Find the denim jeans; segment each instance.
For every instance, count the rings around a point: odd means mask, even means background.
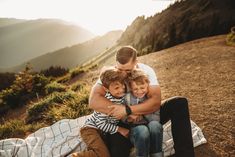
[[[136,149],[136,157],[149,157],[147,156],[156,157],[161,157],[163,156],[162,149],[163,132],[163,128],[159,121],[152,121],[145,125],[139,125],[131,128],[130,137],[130,139],[132,143]]]

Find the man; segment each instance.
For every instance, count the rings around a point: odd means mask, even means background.
[[[127,74],[134,69],[138,68],[144,71],[148,75],[150,82],[149,90],[148,95],[148,99],[142,103],[128,107],[115,105],[110,101],[105,98],[105,92],[99,82],[94,85],[91,92],[89,100],[89,104],[91,108],[97,111],[111,115],[119,119],[131,114],[134,115],[142,115],[152,113],[160,108],[160,120],[162,124],[164,124],[171,119],[172,125],[172,134],[173,136],[175,153],[176,157],[194,157],[194,150],[193,146],[191,129],[187,99],[182,97],[175,97],[168,99],[161,104],[161,92],[159,84],[157,80],[156,74],[152,68],[144,64],[138,63],[137,58],[137,51],[133,47],[129,46],[125,46],[120,48],[117,52],[116,57],[116,66],[114,66],[125,74]],[[115,134],[107,136],[107,145],[110,151],[111,157],[128,157],[130,152],[131,144],[130,146],[129,140],[117,133]],[[119,124],[122,126],[124,124]]]

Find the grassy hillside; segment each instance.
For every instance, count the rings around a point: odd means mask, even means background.
[[[67,68],[74,68],[83,64],[93,58],[95,58],[100,54],[104,54],[104,53],[115,45],[117,40],[119,39],[122,33],[122,31],[112,31],[102,36],[100,36],[80,44],[77,44],[70,47],[66,47],[62,49],[42,55],[33,59],[28,61],[32,66],[35,71],[40,71],[40,70],[49,68],[51,66],[61,66]],[[25,63],[15,67],[7,69],[8,73],[10,71],[16,72],[21,70],[25,67],[26,63]]]
[[[92,33],[85,29],[78,26],[72,25],[60,20],[50,19],[27,20],[9,19],[0,18],[0,68],[5,68],[15,66],[27,61],[28,60],[44,54],[49,52],[54,51],[59,49],[86,41],[95,36]]]
[[[139,50],[139,54],[141,55],[156,51],[199,38],[228,33],[230,29],[235,23],[235,1],[231,0],[196,0],[198,1],[190,0],[184,0],[180,1],[177,1],[162,12],[150,17],[145,18],[144,16],[137,17],[132,23],[126,30],[121,37],[119,41],[119,45],[124,45],[128,44],[132,45]]]

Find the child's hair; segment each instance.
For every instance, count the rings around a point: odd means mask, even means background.
[[[136,70],[132,70],[128,75],[127,80],[129,87],[131,87],[131,82],[135,82],[137,84],[149,83],[150,82],[148,78],[148,75],[143,71],[139,69],[134,69]]]
[[[122,72],[117,69],[113,68],[108,68],[110,69],[107,69],[101,72],[100,76],[100,80],[101,80],[103,86],[108,89],[111,83],[115,82],[116,81],[122,83],[120,84],[124,84],[124,81],[125,77]]]

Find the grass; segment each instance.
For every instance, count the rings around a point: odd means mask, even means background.
[[[6,122],[2,125],[0,125],[0,139],[4,139],[13,137],[17,138],[17,137],[21,138],[26,136],[27,134],[35,131],[39,129],[40,128],[45,126],[45,124],[40,123],[30,124],[26,125],[23,120],[14,119]]]

